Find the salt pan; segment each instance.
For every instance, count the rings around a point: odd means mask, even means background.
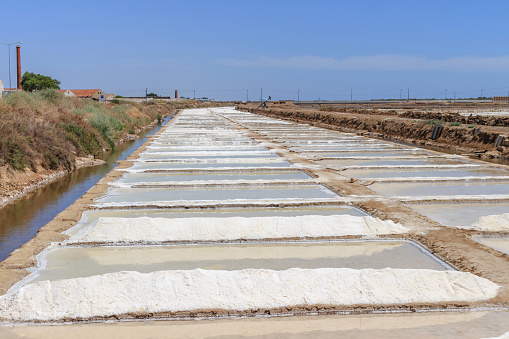
[[[217,218],[152,218],[148,217],[132,218],[99,218],[96,223],[88,227],[71,239],[71,242],[157,242],[180,241],[231,241],[245,239],[264,239],[330,237],[353,235],[359,235],[372,236],[386,234],[399,234],[408,232],[408,228],[389,220],[384,221],[370,216],[359,217],[346,215],[334,215],[330,216],[314,215],[282,217],[253,217],[249,218],[241,217]]]
[[[283,271],[249,269],[237,271],[209,271],[200,269],[190,270],[160,271],[151,273],[119,272],[83,278],[41,282],[27,285],[0,299],[0,320],[16,322],[29,321],[50,321],[93,318],[133,313],[139,316],[147,316],[151,313],[222,309],[241,311],[310,305],[350,306],[355,305],[382,305],[451,302],[471,302],[485,300],[495,297],[499,287],[490,281],[465,272],[401,269],[366,269],[358,270],[342,268],[300,269],[295,268]]]

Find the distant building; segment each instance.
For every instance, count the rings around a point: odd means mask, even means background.
[[[0,97],[8,95],[11,92],[13,92],[20,91],[16,88],[3,88],[3,84],[1,80],[0,82]]]
[[[106,94],[105,96],[105,100],[109,102],[114,99],[115,99],[116,95],[114,94]]]
[[[70,90],[61,90],[59,91],[65,95],[63,96],[70,97],[76,97],[76,95]]]
[[[81,98],[88,98],[100,101],[105,101],[106,99],[106,94],[102,91],[99,89],[82,89],[76,90],[72,89],[74,90],[67,90],[73,93],[76,97]]]
[[[509,96],[494,96],[493,99],[493,101],[505,102],[509,101]]]

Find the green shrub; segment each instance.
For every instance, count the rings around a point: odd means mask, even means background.
[[[445,122],[441,120],[437,120],[433,119],[434,120],[430,120],[425,123],[431,125],[438,124],[442,124]]]
[[[121,122],[112,116],[106,113],[99,110],[94,109],[88,121],[90,125],[99,131],[113,150],[115,148],[114,131],[120,131],[124,128]]]
[[[41,99],[56,105],[61,103],[64,99],[65,97],[63,93],[56,89],[44,89],[34,93],[35,96],[41,98]]]
[[[74,144],[74,146],[80,150],[82,154],[80,155],[97,154],[102,151],[102,147],[100,142],[97,137],[93,132],[85,130],[85,129],[79,126],[71,124],[61,124],[60,127],[66,132],[66,138]]]
[[[474,128],[477,126],[475,125],[468,125],[468,128]]]
[[[459,122],[450,122],[449,125],[452,126],[459,126],[462,124]]]
[[[45,156],[45,158],[47,161],[50,169],[55,170],[59,168],[60,166],[60,164],[59,160],[57,156],[51,153],[46,153]]]

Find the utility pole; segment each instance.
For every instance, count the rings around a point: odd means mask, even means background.
[[[249,102],[249,96],[248,91],[250,90],[246,89],[246,102]]]
[[[147,92],[148,94],[148,88],[146,88],[146,103],[148,103],[148,97]]]
[[[194,98],[195,101],[196,99],[196,93],[195,95],[196,90],[193,90]]]
[[[260,100],[262,103],[263,99],[263,90],[261,87],[261,93]]]
[[[19,41],[21,42],[7,43],[0,42],[0,44],[6,45],[8,46],[8,50],[9,56],[8,55],[9,76],[9,92],[10,94],[12,90],[11,79],[11,73],[10,58],[11,60],[10,46],[14,44],[23,44],[23,42]]]
[[[407,99],[409,102],[409,87],[407,90]]]
[[[351,101],[353,101],[353,89],[351,89]]]
[[[444,101],[445,100],[447,100],[447,90],[449,89],[445,89]]]
[[[297,100],[299,103],[300,99],[300,88],[298,91],[298,100]]]
[[[456,102],[456,92],[454,92],[454,102]]]

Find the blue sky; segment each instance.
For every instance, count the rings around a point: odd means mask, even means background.
[[[245,100],[247,88],[251,99],[259,98],[262,87],[264,96],[271,95],[273,99],[295,99],[300,88],[300,100],[331,99],[350,99],[351,88],[354,99],[393,98],[406,95],[409,87],[411,97],[440,98],[447,91],[447,97],[478,97],[484,88],[484,96],[507,95],[509,88],[509,1],[433,0],[421,1],[415,0],[299,1],[244,1],[240,0],[190,1],[18,1],[3,2],[0,9],[0,42],[22,41],[22,70],[49,75],[61,81],[61,88],[99,88],[108,93],[127,95],[144,95],[145,88],[160,95],[168,95],[178,88],[181,95],[203,97],[222,99]],[[0,44],[0,79],[8,86],[8,47]],[[15,84],[15,48],[11,48],[11,73]]]

